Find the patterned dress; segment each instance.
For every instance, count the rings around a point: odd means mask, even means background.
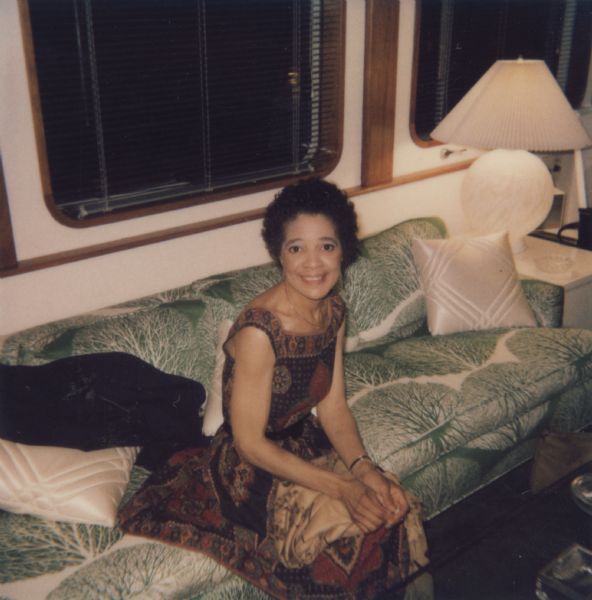
[[[209,448],[186,449],[173,456],[164,468],[151,475],[143,486],[119,514],[120,525],[127,532],[156,539],[203,552],[276,598],[311,599],[373,598],[404,579],[409,570],[409,549],[404,527],[381,529],[367,536],[359,535],[342,538],[326,547],[312,563],[294,568],[281,562],[276,546],[277,529],[274,525],[274,500],[279,487],[289,485],[242,459],[235,447],[228,419],[228,406],[233,384],[234,361],[227,352],[223,376],[223,390],[225,423],[217,433]],[[345,309],[343,302],[337,295],[330,298],[330,323],[324,332],[311,335],[295,335],[284,331],[278,318],[263,308],[245,308],[229,332],[229,339],[244,327],[256,327],[267,333],[275,354],[271,406],[266,435],[282,447],[307,460],[335,459],[335,452],[310,410],[328,393],[331,384],[338,331],[344,319]]]

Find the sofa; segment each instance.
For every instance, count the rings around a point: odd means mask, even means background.
[[[401,223],[363,240],[361,258],[348,270],[340,292],[348,304],[345,364],[347,397],[370,455],[384,468],[393,471],[422,502],[428,520],[532,457],[537,439],[544,430],[576,431],[592,423],[592,330],[561,328],[562,288],[536,280],[520,280],[519,286],[536,322],[534,326],[486,327],[443,334],[430,333],[426,284],[418,267],[414,240],[446,240],[446,228],[439,218],[419,218]],[[0,511],[0,597],[4,599],[150,598],[255,599],[267,596],[199,553],[123,534],[112,520],[79,522],[71,515],[49,519],[43,511],[43,502],[23,498],[21,509]],[[41,365],[64,357],[116,351],[134,355],[163,371],[201,382],[209,394],[206,410],[214,419],[223,328],[253,296],[278,281],[279,272],[272,263],[197,280],[186,286],[127,303],[16,333],[3,339],[0,362],[9,365]],[[119,479],[111,500],[111,516],[150,473],[133,462],[138,448],[113,448],[107,462],[117,465]],[[6,479],[35,469],[28,454],[12,455],[0,446],[0,503],[6,491]],[[42,448],[46,460],[53,448]]]

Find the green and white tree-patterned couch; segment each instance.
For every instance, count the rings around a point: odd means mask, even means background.
[[[399,474],[404,484],[423,501],[427,518],[432,517],[532,456],[536,439],[542,429],[578,430],[592,422],[592,330],[561,329],[562,289],[536,280],[521,282],[536,316],[539,327],[486,330],[431,336],[426,327],[426,307],[411,249],[412,239],[445,237],[444,224],[437,219],[418,219],[402,223],[363,241],[363,256],[349,271],[342,293],[348,304],[346,371],[347,394],[369,452],[382,466]],[[198,598],[216,599],[261,598],[265,595],[200,554],[122,534],[117,528],[50,521],[28,515],[0,512],[0,597],[13,599]],[[179,374],[210,385],[215,367],[218,324],[236,317],[243,304],[279,278],[275,267],[269,264],[200,280],[183,287],[108,309],[24,331],[4,339],[0,361],[9,364],[39,364],[70,355],[117,351],[131,353],[167,372]],[[128,496],[149,473],[135,465],[127,491]]]

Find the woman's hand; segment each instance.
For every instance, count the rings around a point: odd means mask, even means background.
[[[354,468],[354,474],[365,486],[373,491],[383,510],[382,516],[386,527],[391,527],[401,522],[405,517],[409,509],[409,505],[405,495],[401,487],[387,478],[370,462],[365,462]]]
[[[374,531],[385,523],[385,518],[384,509],[373,490],[357,479],[350,475],[345,475],[340,490],[340,499],[345,505],[353,520],[365,534]]]

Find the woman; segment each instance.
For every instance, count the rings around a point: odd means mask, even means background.
[[[283,280],[251,301],[238,317],[225,344],[226,359],[223,376],[224,422],[208,450],[189,450],[175,455],[164,469],[153,476],[120,514],[121,527],[132,533],[146,535],[201,550],[272,595],[281,598],[372,598],[405,579],[415,569],[408,533],[414,523],[414,534],[423,539],[414,505],[414,521],[408,516],[409,498],[393,477],[380,470],[366,453],[345,397],[342,354],[345,313],[344,303],[334,291],[344,270],[358,257],[357,225],[353,206],[336,186],[317,179],[291,185],[278,194],[266,211],[262,234],[270,253],[283,272]]]

